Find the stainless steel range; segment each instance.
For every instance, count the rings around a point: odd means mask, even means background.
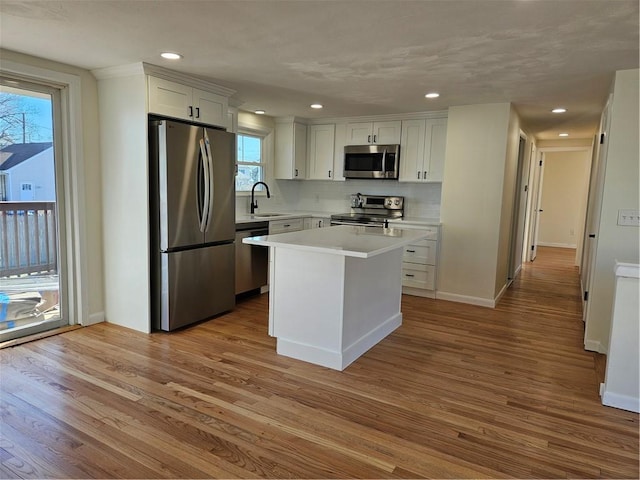
[[[331,215],[331,225],[354,225],[388,227],[388,219],[402,218],[404,213],[404,197],[392,196],[365,195],[358,193],[351,196],[351,211],[348,213]]]

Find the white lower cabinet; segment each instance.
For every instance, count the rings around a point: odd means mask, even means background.
[[[304,218],[293,218],[295,219],[279,220],[269,221],[269,233],[270,235],[288,232],[298,231],[304,229]]]
[[[304,230],[316,228],[321,228],[330,226],[330,218],[310,217],[306,217],[304,220]]]
[[[429,226],[407,225],[403,224],[398,226],[402,228],[424,230],[430,233],[429,238],[404,247],[403,255],[402,278],[402,285],[404,294],[435,298],[436,282],[436,275],[438,256],[439,226]]]

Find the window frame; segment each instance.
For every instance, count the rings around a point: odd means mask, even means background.
[[[259,166],[261,169],[260,181],[266,182],[269,165],[269,161],[265,145],[268,133],[263,131],[239,127],[236,134],[236,154],[238,149],[238,140],[240,136],[244,136],[258,138],[260,139],[260,162],[246,162],[236,159],[237,169],[239,170],[240,166],[248,165],[249,166]],[[238,190],[236,187],[236,196],[244,196],[251,195],[251,190]],[[266,190],[260,185],[255,191],[255,196],[262,196],[266,195]]]

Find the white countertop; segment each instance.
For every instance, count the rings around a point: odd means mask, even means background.
[[[324,218],[328,218],[337,212],[297,211],[291,211],[287,212],[259,212],[255,214],[236,214],[236,224],[249,223],[260,221],[284,220],[305,217]],[[400,225],[405,224],[433,226],[440,226],[440,220],[436,218],[408,217],[404,217],[400,219],[390,219],[388,223]]]
[[[307,212],[297,211],[295,212],[258,212],[255,214],[251,214],[247,213],[242,215],[238,214],[236,216],[236,224],[249,223],[261,221],[265,221],[284,220],[298,218],[309,217],[328,218],[333,214],[324,212]]]
[[[243,243],[262,246],[279,247],[322,253],[363,258],[369,258],[427,238],[428,234],[419,230],[411,230],[396,228],[388,228],[352,226],[341,225],[329,227],[263,236],[251,237],[243,239]]]

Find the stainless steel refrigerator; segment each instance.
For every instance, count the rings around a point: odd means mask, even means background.
[[[232,309],[235,304],[235,160],[236,150],[235,135],[224,131],[177,121],[149,117],[149,139],[151,275],[151,300],[152,328],[168,331],[208,318]]]

